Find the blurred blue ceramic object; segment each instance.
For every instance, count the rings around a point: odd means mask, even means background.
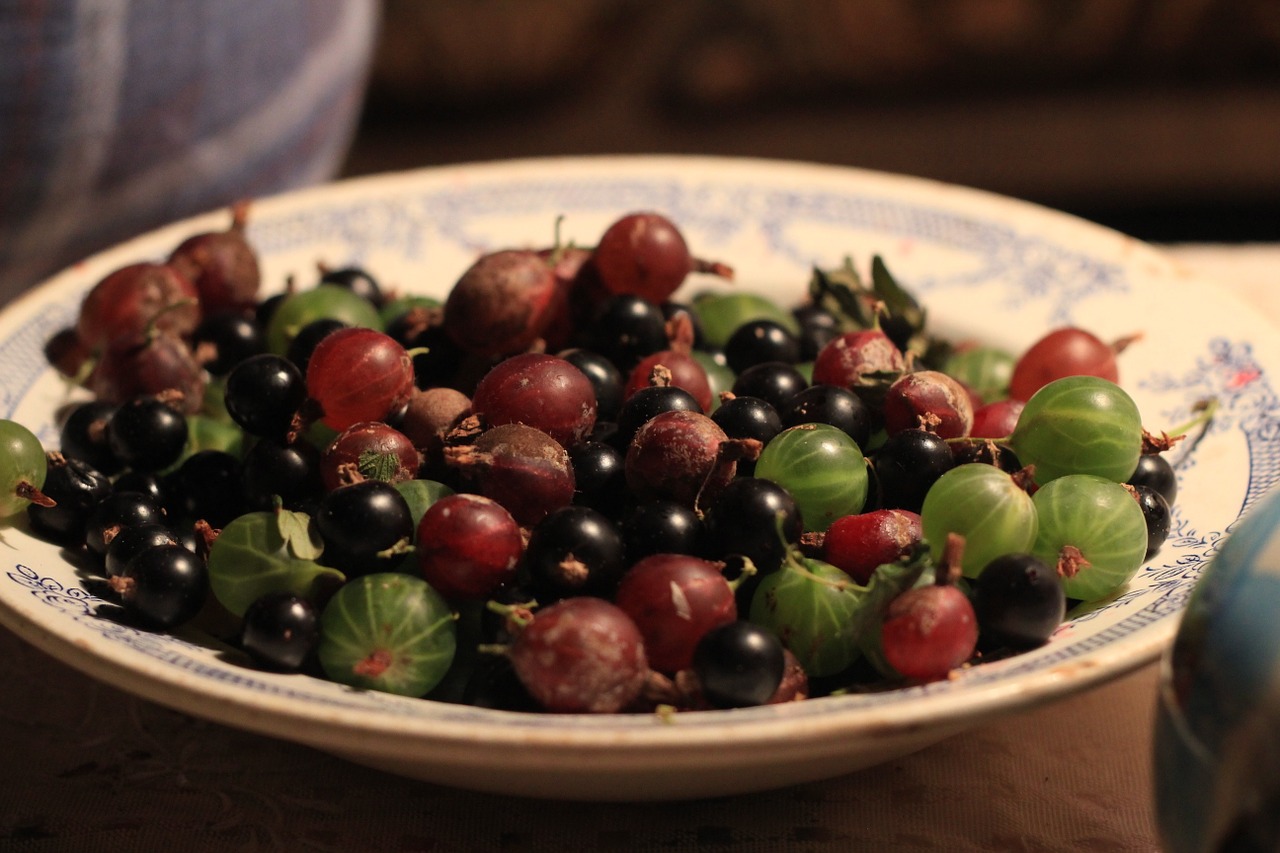
[[[1174,644],[1163,660],[1154,747],[1157,817],[1167,853],[1217,853],[1280,850],[1280,493],[1273,493],[1245,514],[1201,576],[1184,613]]]
[[[346,154],[361,106],[378,23],[378,0],[46,0],[40,3],[0,2],[0,303],[56,270],[103,247],[168,222],[232,202],[333,178]]]

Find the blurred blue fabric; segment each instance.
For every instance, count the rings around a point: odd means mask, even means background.
[[[0,302],[6,301],[53,272],[97,250],[166,222],[230,203],[332,178],[341,166],[359,116],[379,19],[378,0],[46,0],[39,2],[0,1]]]

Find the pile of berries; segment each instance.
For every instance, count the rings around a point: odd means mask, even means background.
[[[134,624],[162,631],[192,625],[239,646],[253,666],[309,673],[359,687],[491,707],[559,712],[611,712],[739,707],[944,678],[960,667],[1045,644],[1074,600],[1097,600],[1120,588],[1167,536],[1177,480],[1117,379],[1117,349],[1079,328],[1056,329],[1018,357],[987,346],[940,341],[925,326],[925,312],[876,257],[865,276],[852,265],[814,270],[806,303],[790,309],[733,287],[674,301],[689,276],[733,277],[730,266],[694,257],[676,225],[656,212],[627,213],[592,245],[487,251],[463,272],[444,300],[391,293],[365,268],[320,269],[312,285],[260,299],[261,273],[238,206],[229,229],[190,236],[167,259],[135,263],[107,275],[85,296],[77,323],[48,341],[49,362],[93,396],[68,408],[55,452],[14,421],[0,422],[1,517],[19,520],[105,578],[104,598]]]

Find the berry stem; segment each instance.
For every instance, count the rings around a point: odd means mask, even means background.
[[[504,617],[508,625],[516,630],[526,627],[534,618],[534,610],[539,606],[535,600],[513,604],[507,604],[489,599],[485,606],[491,612]]]
[[[1202,399],[1192,406],[1192,411],[1197,412],[1195,416],[1166,433],[1161,434],[1165,436],[1173,435],[1171,441],[1175,442],[1185,437],[1186,433],[1199,427],[1207,427],[1212,420],[1219,406],[1219,400],[1215,397]]]
[[[935,583],[939,586],[955,585],[962,575],[962,561],[966,543],[965,537],[957,533],[952,532],[947,534],[943,550],[942,559],[935,574]]]
[[[32,503],[40,506],[48,508],[56,506],[56,501],[46,495],[31,483],[24,480],[17,483],[15,489],[17,496],[28,500]]]
[[[1119,354],[1123,352],[1132,344],[1141,341],[1144,337],[1143,332],[1137,332],[1117,339],[1109,345],[1114,354]]]
[[[727,581],[731,589],[736,591],[745,583],[747,579],[757,574],[759,570],[750,559],[745,557],[741,557],[738,573],[733,579]]]
[[[247,226],[248,215],[251,203],[249,199],[242,199],[234,202],[231,206],[231,212],[232,218],[231,225],[229,230],[243,232]]]
[[[696,273],[711,274],[729,281],[733,281],[735,276],[734,268],[722,262],[706,260],[695,257],[691,259],[691,271]]]

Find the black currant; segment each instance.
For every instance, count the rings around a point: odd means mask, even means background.
[[[632,564],[647,556],[660,553],[672,553],[696,555],[702,552],[704,526],[701,518],[695,510],[678,502],[666,500],[657,500],[638,504],[627,512],[619,526],[623,538],[627,563]]]
[[[128,470],[120,474],[114,481],[113,492],[135,492],[143,494],[162,506],[168,506],[168,491],[164,477],[157,472]]]
[[[625,452],[640,427],[646,422],[659,414],[670,411],[702,412],[702,408],[692,394],[676,386],[648,386],[637,390],[625,400],[619,414],[616,431],[612,439],[614,445]]]
[[[780,411],[784,408],[792,397],[810,384],[795,366],[782,362],[764,362],[750,367],[738,374],[732,387],[732,393],[736,396],[752,396],[764,399]]]
[[[323,270],[318,284],[331,284],[343,287],[366,299],[376,306],[381,306],[385,300],[383,291],[377,280],[364,268],[357,266],[349,266],[340,268]]]
[[[183,461],[177,469],[165,478],[167,497],[166,509],[173,518],[189,521],[203,520],[215,528],[221,528],[246,510],[241,483],[241,462],[236,456],[221,450],[207,449],[196,452]]]
[[[1172,511],[1168,502],[1160,492],[1149,486],[1142,485],[1134,487],[1135,496],[1143,513],[1148,535],[1148,543],[1145,559],[1149,559],[1157,553],[1168,537],[1172,526]]]
[[[182,545],[164,544],[142,550],[127,563],[120,575],[112,578],[111,585],[118,593],[125,608],[146,623],[161,628],[175,628],[193,619],[203,607],[208,591],[208,574],[203,560]]]
[[[568,506],[554,510],[533,527],[524,557],[534,595],[539,602],[545,603],[568,596],[587,594],[606,596],[611,594],[625,567],[623,540],[617,528],[607,516],[589,507]]]
[[[306,510],[314,508],[321,490],[320,453],[308,442],[301,440],[286,444],[270,439],[261,439],[245,452],[239,468],[240,487],[247,510],[271,510],[278,498],[283,508],[291,510]]]
[[[426,310],[411,310],[387,324],[386,333],[409,351],[413,352],[412,358],[414,370],[415,384],[422,389],[438,386],[457,388],[459,383],[459,375],[467,361],[467,354]]]
[[[617,416],[622,404],[625,384],[625,379],[616,366],[604,355],[583,348],[572,348],[558,354],[583,372],[591,382],[596,394],[597,406],[597,420],[613,421]]]
[[[351,576],[392,569],[401,559],[400,555],[391,552],[397,545],[411,543],[414,533],[414,520],[406,499],[392,484],[379,480],[367,480],[330,491],[323,499],[315,518],[325,545],[321,561]]]
[[[203,367],[212,375],[218,377],[224,376],[240,361],[266,351],[265,335],[260,326],[249,317],[239,312],[225,311],[205,317],[192,334],[192,346]]]
[[[166,518],[161,504],[149,496],[138,492],[124,492],[116,491],[106,497],[91,510],[85,526],[85,543],[91,552],[100,556],[105,556],[109,543],[122,529],[148,523],[166,523]]]
[[[792,312],[799,324],[800,360],[805,362],[814,360],[823,347],[841,333],[840,323],[833,314],[811,303],[807,303],[795,308]]]
[[[169,544],[185,545],[168,525],[157,522],[146,523],[121,529],[111,540],[106,549],[104,564],[106,575],[110,577],[121,575],[128,564],[136,555],[151,547]]]
[[[300,374],[305,377],[311,355],[320,341],[335,331],[347,328],[349,324],[339,319],[326,317],[314,320],[304,325],[292,339],[285,354],[286,358],[296,366]]]
[[[254,436],[284,440],[293,427],[295,417],[306,398],[306,386],[304,376],[295,364],[283,356],[268,353],[250,357],[232,369],[227,378],[224,399],[225,406],[232,419],[246,432]]]
[[[1147,486],[1162,495],[1170,506],[1175,503],[1178,489],[1176,472],[1168,461],[1161,453],[1141,454],[1134,472],[1127,482],[1134,486]]]
[[[273,592],[256,599],[244,611],[239,645],[259,665],[267,669],[294,673],[301,669],[318,644],[320,635],[318,615],[315,606],[306,599],[289,592]]]
[[[51,455],[48,464],[46,477],[41,491],[56,503],[52,506],[30,503],[27,512],[32,532],[41,539],[63,546],[78,546],[83,544],[85,525],[91,510],[113,491],[109,478],[82,460]]]
[[[875,418],[871,409],[863,400],[847,388],[826,384],[818,384],[799,390],[778,412],[784,427],[791,427],[806,423],[823,423],[835,426],[851,437],[860,448],[867,447],[873,428]]]
[[[113,454],[122,464],[135,470],[148,471],[159,471],[171,465],[179,459],[188,442],[188,429],[186,417],[178,409],[156,396],[146,395],[130,399],[117,408],[106,425],[107,438]]]
[[[623,374],[627,374],[643,357],[667,348],[669,344],[665,318],[661,308],[639,296],[627,294],[610,297],[600,307],[588,327],[587,347],[611,360]]]
[[[1055,569],[1030,554],[1010,554],[996,558],[986,565],[972,584],[971,599],[983,645],[989,647],[1007,646],[1016,649],[1033,647],[1044,643],[1063,620],[1066,600],[1061,579]]]
[[[530,694],[516,674],[509,659],[504,655],[492,655],[479,661],[469,678],[463,692],[463,703],[477,707],[507,711],[538,712],[543,709]]]
[[[955,465],[971,463],[980,463],[993,465],[1011,474],[1016,473],[1023,467],[1014,451],[1005,444],[998,444],[993,441],[961,441],[952,444],[953,457]]]
[[[659,306],[664,318],[668,323],[681,313],[687,315],[693,334],[692,345],[694,349],[706,350],[705,334],[698,316],[689,304],[670,300],[666,300]]]
[[[767,362],[778,362],[793,364],[799,361],[801,350],[797,337],[775,320],[760,319],[743,323],[731,334],[724,347],[724,353],[728,366],[736,373],[740,373],[750,367]]]
[[[763,627],[741,619],[714,627],[704,635],[695,648],[692,667],[707,701],[716,708],[744,707],[765,704],[773,696],[781,682],[785,667],[785,651],[777,635]]]
[[[724,400],[721,404],[711,415],[712,419],[730,438],[741,439],[755,439],[765,444],[783,430],[783,424],[778,412],[773,405],[760,398],[748,396],[734,396]],[[739,473],[745,473],[742,468],[739,462]]]
[[[736,554],[748,558],[762,576],[779,568],[788,546],[798,542],[803,528],[801,514],[792,495],[785,488],[770,480],[752,477],[733,479],[706,508],[704,520],[708,556],[713,559],[725,559]]]
[[[939,477],[954,466],[954,456],[948,443],[934,433],[919,428],[910,428],[889,436],[872,457],[880,509],[903,509],[918,513],[929,489]]]
[[[624,455],[612,445],[601,441],[584,441],[571,446],[568,451],[575,478],[575,492],[573,500],[575,504],[591,507],[609,515],[614,515],[621,509],[626,493]]]
[[[117,406],[100,400],[94,400],[77,405],[68,414],[60,430],[60,452],[66,457],[83,461],[107,476],[115,475],[123,466],[110,449],[106,434],[106,426]]]

